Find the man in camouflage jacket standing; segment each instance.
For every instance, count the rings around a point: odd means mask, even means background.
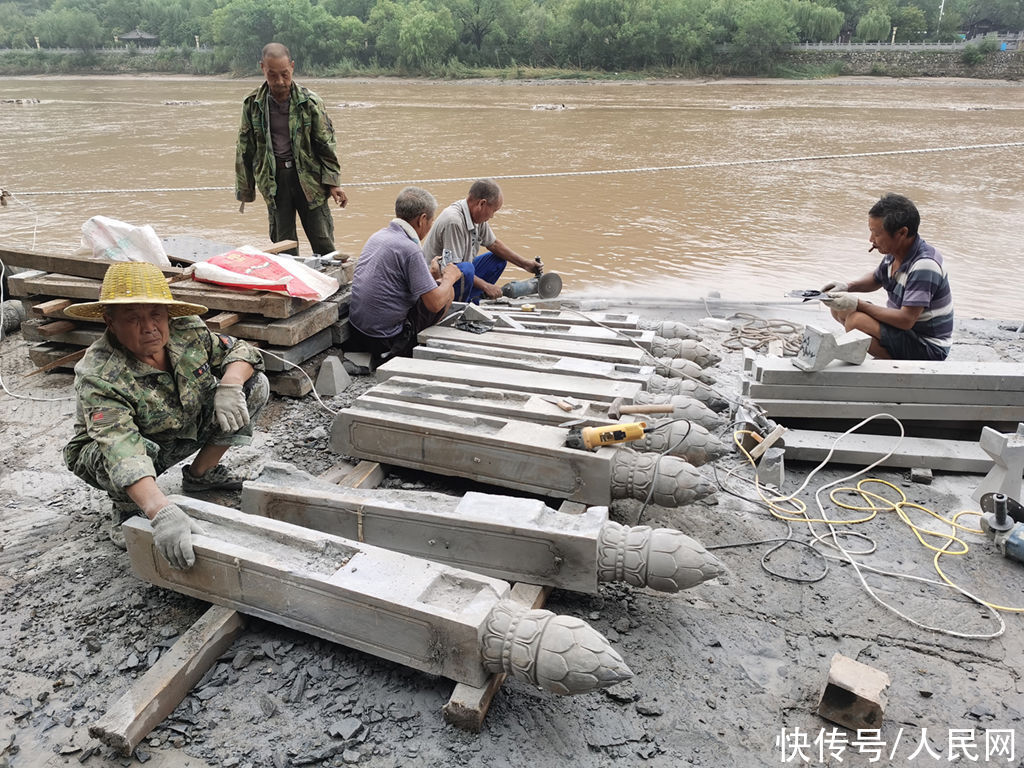
[[[340,170],[333,127],[322,100],[313,92],[293,82],[294,63],[287,48],[279,43],[268,43],[262,50],[260,66],[267,81],[245,98],[236,150],[236,198],[243,204],[254,201],[257,186],[268,206],[270,239],[275,242],[297,238],[295,218],[297,213],[314,253],[325,255],[334,251],[333,220],[328,204],[329,197],[343,208],[347,205],[347,196],[340,186]],[[297,256],[298,248],[288,251]]]
[[[75,369],[77,412],[74,435],[63,451],[67,467],[90,485],[107,492],[112,502],[110,537],[117,547],[126,548],[120,522],[141,511],[153,522],[155,546],[175,568],[189,568],[195,561],[190,535],[204,531],[167,497],[155,482],[157,476],[197,451],[190,465],[183,467],[182,490],[240,489],[242,481],[218,462],[230,447],[251,442],[253,420],[269,399],[269,385],[260,353],[245,341],[211,332],[197,316],[207,308],[174,299],[159,268],[143,261],[113,264],[106,272],[99,301],[67,307],[65,314],[78,319],[103,319],[107,332],[91,345]]]

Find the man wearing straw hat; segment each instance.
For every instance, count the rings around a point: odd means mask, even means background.
[[[102,319],[108,328],[75,367],[77,402],[75,434],[64,450],[65,465],[88,484],[107,492],[113,503],[110,538],[119,548],[126,548],[120,522],[140,511],[153,521],[155,545],[174,568],[189,568],[195,563],[191,535],[204,531],[167,497],[155,482],[158,475],[198,450],[190,465],[183,467],[183,491],[241,488],[241,481],[218,462],[230,446],[250,443],[253,420],[270,396],[260,353],[245,341],[211,332],[197,316],[208,308],[174,299],[159,267],[143,261],[113,264],[105,274],[99,301],[69,306],[64,312],[75,319]]]

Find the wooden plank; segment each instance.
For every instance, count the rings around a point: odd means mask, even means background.
[[[87,348],[86,347],[46,363],[31,372],[24,374],[25,377],[30,376],[60,367],[73,367],[75,363],[85,355]]]
[[[261,246],[256,246],[259,250],[265,253],[278,254],[290,249],[297,248],[299,244],[297,240],[284,240],[275,242],[269,245]]]
[[[216,331],[220,331],[230,327],[238,323],[241,319],[241,314],[230,312],[220,312],[212,316],[203,319],[208,328]]]
[[[509,333],[495,330],[482,334],[475,334],[449,327],[435,326],[421,331],[418,336],[420,343],[442,344],[449,342],[474,345],[480,347],[519,350],[535,354],[545,354],[560,357],[569,357],[635,366],[641,365],[650,355],[642,349],[631,345],[624,346],[613,344],[589,342],[583,339],[575,340]]]
[[[0,258],[9,266],[15,266],[41,271],[101,280],[110,266],[120,262],[112,260],[70,255],[57,255],[15,250],[0,247]],[[166,276],[175,276],[183,273],[182,267],[159,267]]]
[[[69,320],[60,320],[36,326],[36,329],[42,337],[49,339],[57,335],[66,333],[75,330],[77,327],[75,323]]]
[[[64,317],[63,309],[72,304],[73,302],[67,299],[54,299],[47,301],[32,305],[31,311],[32,315],[39,318],[58,317]]]
[[[754,382],[743,393],[755,400],[800,400],[866,402],[885,402],[964,405],[1005,405],[1024,406],[1024,390],[953,389],[923,387],[849,386],[829,385],[765,384]]]
[[[115,749],[120,755],[128,757],[146,736],[173,711],[216,660],[231,644],[244,625],[244,618],[233,609],[213,605],[206,613],[181,636],[169,650],[110,707],[102,718],[89,727],[89,734]]]
[[[338,322],[338,305],[332,302],[320,302],[287,318],[275,320],[269,322],[260,318],[244,317],[231,327],[231,335],[252,340],[262,341],[275,346],[293,346]]]
[[[822,371],[806,372],[795,367],[790,359],[767,357],[755,362],[755,379],[762,384],[793,384],[804,386],[884,387],[897,388],[977,389],[1001,391],[1018,391],[1024,388],[1024,367],[1019,363],[1004,362],[908,361],[878,360],[870,359],[856,366],[836,362]]]
[[[73,353],[78,352],[84,353],[86,349],[72,350],[66,347],[47,344],[34,344],[28,348],[29,357],[33,364],[40,368],[48,370],[56,368],[64,368],[73,369],[76,358],[72,359]]]
[[[887,413],[901,420],[943,421],[950,422],[1024,422],[1024,406],[966,405],[953,407],[941,404],[892,403],[888,402],[873,403],[763,399],[756,402],[770,418],[862,419],[878,413]]]
[[[962,441],[927,438],[904,437],[893,455],[880,466],[909,468],[922,467],[944,471],[983,474],[991,469],[993,462],[976,441]],[[855,433],[842,438],[831,458],[834,463],[868,466],[887,454],[896,447],[897,437],[862,433]],[[821,462],[826,456],[842,433],[790,429],[784,437],[786,461]]]
[[[492,676],[484,686],[473,686],[462,683],[456,684],[448,701],[442,708],[443,715],[446,722],[459,728],[476,733],[481,731],[484,720],[495,695],[505,680],[507,675],[503,672]],[[551,592],[552,587],[541,587],[534,585],[518,583],[512,586],[511,598],[532,608],[542,608]]]
[[[593,401],[610,403],[620,396],[626,402],[632,402],[643,389],[642,385],[636,382],[591,378],[580,376],[480,366],[446,361],[436,361],[413,358],[393,358],[377,369],[378,375],[385,379],[395,376],[403,376],[431,381],[465,383],[477,386],[493,387],[563,397],[570,396]]]
[[[336,481],[338,485],[355,488],[375,488],[383,481],[384,473],[382,465],[378,462],[362,460],[352,470]]]
[[[211,309],[261,315],[272,318],[286,318],[314,305],[316,301],[299,299],[263,291],[256,292],[214,287],[213,285],[191,281],[176,284],[173,293],[176,299],[201,304]],[[23,297],[37,294],[45,296],[91,301],[98,301],[101,285],[99,280],[64,275],[29,272],[9,276],[8,283],[12,296]]]
[[[41,341],[87,347],[103,336],[102,328],[95,326],[77,326],[73,324],[70,330],[47,337],[41,331],[41,327],[32,323],[24,323],[22,327],[22,333],[24,338],[29,341]]]

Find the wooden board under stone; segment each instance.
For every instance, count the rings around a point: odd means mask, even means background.
[[[242,318],[224,331],[230,335],[251,340],[262,341],[275,346],[292,346],[329,327],[338,321],[338,307],[334,303],[320,302],[307,309],[301,311],[291,317],[268,322],[259,318],[248,316]]]
[[[237,291],[192,281],[185,281],[173,284],[172,291],[176,299],[200,304],[211,309],[260,315],[271,318],[287,318],[314,305],[314,301],[298,299],[268,292]],[[8,284],[12,296],[25,297],[36,295],[58,298],[70,298],[82,301],[97,301],[100,294],[101,280],[35,272],[8,276]]]

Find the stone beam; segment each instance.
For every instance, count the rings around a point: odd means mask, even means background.
[[[625,345],[589,342],[582,338],[571,340],[555,338],[545,335],[526,335],[498,330],[493,330],[483,334],[475,334],[451,327],[433,326],[420,332],[418,336],[419,344],[451,342],[496,348],[516,350],[538,354],[547,354],[559,357],[572,357],[635,366],[641,365],[644,358],[650,356],[644,350],[631,344]]]
[[[569,420],[579,420],[578,426],[601,426],[627,421],[644,421],[657,429],[629,445],[636,450],[669,454],[684,459],[696,467],[712,461],[727,453],[726,447],[704,427],[697,423],[687,423],[685,415],[668,414],[634,414],[613,419],[609,417],[609,407],[605,404],[574,400],[575,407],[567,411],[542,396],[508,390],[474,387],[458,383],[429,383],[403,377],[394,377],[366,391],[365,395],[400,402],[413,402],[465,413],[469,412],[546,425],[558,426]]]
[[[564,397],[575,397],[598,402],[610,403],[620,397],[631,403],[642,390],[642,383],[635,382],[595,379],[544,371],[520,371],[504,368],[482,366],[451,361],[436,361],[419,358],[393,358],[376,370],[381,379],[400,376],[435,382],[457,383],[462,382],[474,386],[491,387]]]
[[[340,453],[441,474],[465,477],[486,483],[596,505],[608,505],[613,498],[646,499],[653,484],[653,503],[665,506],[680,506],[713,492],[713,487],[690,465],[674,457],[638,453],[627,448],[603,448],[593,453],[566,447],[567,429],[476,414],[456,413],[414,403],[402,403],[364,395],[336,415],[332,427],[331,448]]]
[[[171,499],[201,524],[207,533],[193,535],[197,563],[186,571],[172,569],[154,546],[151,522],[137,516],[123,525],[133,569],[145,581],[225,606],[433,674],[479,687],[495,672],[504,672],[556,694],[582,693],[616,684],[633,675],[604,638],[583,621],[540,610],[530,610],[509,600],[509,583],[436,563],[185,497],[175,496]]]
[[[552,509],[538,500],[471,492],[461,498],[410,491],[411,498],[396,500],[385,491],[352,491],[323,483],[289,466],[276,463],[266,467],[258,480],[244,483],[241,507],[245,512],[287,522],[510,581],[544,585],[596,594],[600,582],[615,580],[675,593],[720,575],[721,564],[696,541],[676,530],[623,526],[608,520],[607,507],[591,507],[581,514],[568,514]]]

